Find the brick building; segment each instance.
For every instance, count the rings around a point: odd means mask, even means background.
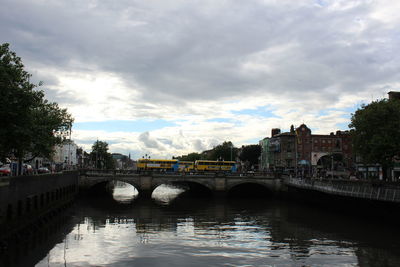
[[[315,173],[320,170],[334,169],[336,171],[342,171],[352,169],[354,162],[350,135],[348,131],[339,131],[325,135],[312,134],[312,131],[304,123],[295,129],[292,125],[290,132],[280,133],[277,129],[273,129],[269,141],[269,150],[266,156],[260,159],[268,163],[268,165],[260,161],[260,166],[267,168],[292,170],[297,169],[305,170],[308,174]]]

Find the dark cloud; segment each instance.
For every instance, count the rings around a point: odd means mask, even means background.
[[[29,62],[40,62],[41,65],[82,72],[96,70],[115,73],[124,79],[127,86],[138,84],[140,98],[131,101],[158,103],[176,106],[186,106],[188,102],[234,98],[252,94],[268,94],[272,96],[296,99],[312,95],[316,101],[327,99],[332,102],[347,94],[397,82],[399,78],[399,56],[396,51],[399,46],[398,30],[370,17],[374,2],[365,2],[343,10],[333,8],[327,3],[321,6],[309,1],[289,2],[264,1],[186,2],[166,3],[162,1],[64,1],[15,1],[7,0],[2,2],[0,13],[0,36],[11,44],[15,51]],[[63,99],[50,90],[49,95],[58,100]],[[65,101],[77,101],[73,96],[66,96]]]

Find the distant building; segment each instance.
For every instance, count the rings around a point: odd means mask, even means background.
[[[117,169],[136,169],[136,162],[130,159],[130,153],[129,156],[128,156],[118,153],[112,153],[112,157],[114,161],[116,170]]]
[[[290,132],[281,133],[279,129],[272,129],[271,134],[271,138],[264,138],[260,143],[262,150],[260,160],[260,165],[267,168],[277,170],[285,170],[289,172],[293,172],[300,169],[304,173],[308,175],[319,173],[319,170],[327,170],[344,171],[353,168],[354,163],[350,133],[347,131],[337,131],[336,134],[332,133],[328,135],[313,135],[311,131],[304,123],[295,129],[292,125]]]
[[[269,146],[270,138],[267,137],[259,141],[259,144],[261,148],[260,160],[259,164],[261,172],[269,169],[272,163],[272,160],[270,156],[269,158]]]
[[[388,94],[389,100],[394,99],[400,99],[400,92],[396,91],[392,91],[388,92]]]
[[[90,154],[85,151],[84,151],[82,147],[79,147],[77,150],[77,164],[79,167],[80,168],[89,168],[91,166],[90,155]]]
[[[53,158],[54,163],[59,167],[62,166],[64,169],[68,166],[76,166],[78,163],[77,154],[78,146],[71,140],[66,140],[63,144],[59,145],[55,148],[55,152]]]

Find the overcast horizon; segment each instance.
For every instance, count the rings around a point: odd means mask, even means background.
[[[400,40],[400,3],[386,0],[291,1],[287,0],[165,1],[95,1],[0,0],[0,29],[1,43],[10,43],[10,49],[21,57],[27,71],[33,75],[32,82],[44,81],[42,88],[48,100],[57,102],[62,108],[67,108],[75,119],[71,138],[88,152],[96,140],[107,141],[112,153],[130,154],[134,160],[148,154],[155,158],[166,158],[210,149],[224,141],[232,141],[235,146],[253,144],[270,135],[272,127],[288,131],[292,124],[296,126],[304,123],[316,134],[326,134],[340,130],[347,130],[351,115],[357,108],[374,100],[386,98],[389,91],[399,91],[400,62],[397,50]]]

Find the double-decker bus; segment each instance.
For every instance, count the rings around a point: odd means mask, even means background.
[[[178,169],[178,160],[152,159],[139,159],[137,165],[137,169],[140,171],[146,170],[165,171],[177,171]]]
[[[195,170],[199,172],[203,172],[210,171],[218,172],[222,171],[225,172],[236,172],[237,168],[236,167],[236,162],[234,161],[224,161],[204,160],[197,160],[195,163]]]
[[[178,171],[181,172],[189,172],[194,171],[194,162],[188,161],[179,161],[178,164]]]

